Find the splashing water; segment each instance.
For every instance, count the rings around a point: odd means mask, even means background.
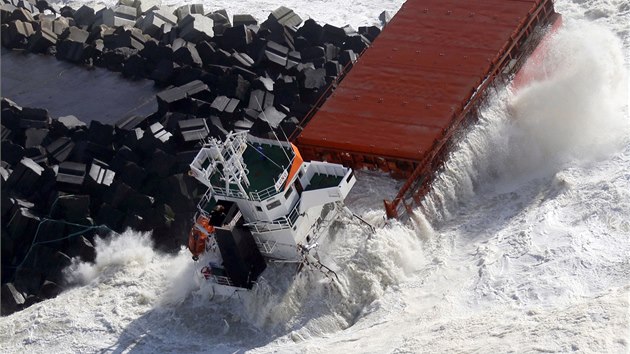
[[[479,124],[475,125],[449,157],[443,173],[437,178],[423,208],[437,220],[447,219],[462,201],[468,200],[480,190],[486,193],[509,191],[529,180],[554,175],[570,163],[585,164],[608,156],[619,148],[628,136],[630,123],[627,116],[627,72],[624,66],[623,54],[620,39],[602,26],[582,21],[567,24],[551,37],[547,52],[539,66],[532,69],[541,71],[545,75],[533,75],[542,78],[513,93],[508,90],[501,90],[501,94],[490,99],[486,107],[481,111]]]

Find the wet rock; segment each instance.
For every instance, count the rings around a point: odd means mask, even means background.
[[[163,34],[162,30],[164,25],[167,24],[174,26],[176,25],[178,20],[177,17],[162,10],[152,10],[147,13],[146,16],[139,20],[136,26],[145,33],[159,40]]]
[[[227,118],[228,117],[233,117],[240,103],[238,99],[226,97],[227,96],[218,96],[212,103],[211,107],[214,111],[214,113],[221,117]]]
[[[217,63],[217,55],[216,50],[212,44],[206,41],[202,41],[196,44],[196,48],[202,61],[205,66]]]
[[[289,48],[288,48],[277,43],[272,41],[268,41],[264,54],[267,60],[280,66],[284,68],[287,64]]]
[[[90,216],[90,195],[70,195],[60,195],[56,198],[51,207],[50,214],[52,218],[81,224],[85,222],[85,219]]]
[[[195,14],[202,15],[204,14],[204,8],[202,4],[188,4],[179,7],[175,10],[173,14],[177,17],[178,21],[182,21],[185,17],[191,14]]]
[[[173,60],[177,63],[181,65],[188,65],[190,66],[201,67],[203,64],[202,60],[194,44],[186,41],[180,38],[179,38],[174,41],[173,46]]]
[[[132,48],[138,50],[143,50],[146,39],[142,33],[142,31],[136,28],[129,28],[119,27],[110,35],[104,36],[104,44],[106,48],[113,50],[119,48]]]
[[[82,5],[79,9],[75,11],[73,17],[77,26],[91,27],[94,22],[95,18],[95,13],[94,9],[86,5]]]
[[[123,222],[125,217],[124,213],[105,203],[101,205],[95,218],[95,223],[98,225],[105,225],[110,229],[119,233],[124,232],[123,226]]]
[[[208,14],[206,16],[212,19],[214,23],[213,30],[215,36],[219,36],[223,34],[225,30],[231,27],[232,25],[225,9],[221,9]]]
[[[46,28],[42,28],[29,38],[28,50],[35,53],[39,53],[44,52],[50,47],[56,44],[57,40],[57,36],[52,30],[52,25],[50,29]]]
[[[7,187],[16,191],[27,197],[33,194],[39,187],[38,183],[45,169],[29,158],[25,157],[20,160],[20,161],[14,168],[14,169],[6,183]]]
[[[109,169],[109,165],[104,162],[100,161],[101,160],[94,159],[91,165],[88,173],[90,178],[98,184],[107,186],[111,185],[114,179],[115,174],[116,174],[113,170]]]
[[[21,309],[25,303],[25,299],[22,293],[18,291],[13,283],[4,283],[1,288],[1,311],[2,316],[7,316]]]
[[[51,299],[54,298],[60,294],[63,290],[63,288],[56,283],[48,280],[45,280],[40,289],[40,294],[39,292],[40,297],[47,299]]]
[[[208,136],[209,132],[207,125],[204,119],[200,118],[193,119],[183,120],[178,122],[179,127],[178,132],[183,140],[186,142],[197,141],[205,139]]]
[[[35,163],[41,166],[45,166],[49,163],[48,162],[47,158],[48,154],[45,148],[40,145],[34,147],[28,148],[24,150],[24,157],[32,159]]]
[[[10,20],[14,21],[17,20],[25,22],[31,23],[35,22],[35,20],[32,13],[28,10],[24,8],[20,7],[17,7],[13,12],[11,16]]]
[[[139,79],[143,78],[147,76],[146,69],[147,65],[147,61],[141,56],[136,54],[133,55],[127,60],[123,63],[122,73],[125,77],[133,79]]]
[[[50,157],[57,162],[62,162],[66,160],[71,153],[75,145],[75,143],[69,138],[63,137],[57,139],[48,145],[46,146],[46,150]]]
[[[255,64],[254,60],[245,53],[240,53],[236,52],[232,54],[232,58],[233,58],[235,63],[240,66],[246,68],[250,68],[254,66]]]
[[[388,11],[383,11],[378,17],[380,22],[381,22],[382,27],[385,27],[391,20],[391,16]]]
[[[147,177],[147,173],[144,168],[140,167],[135,163],[129,160],[125,165],[120,171],[119,176],[120,180],[132,188],[137,190],[141,188]]]
[[[41,145],[44,140],[49,133],[49,129],[28,128],[25,132],[26,139],[24,147],[28,148],[36,146]]]
[[[177,65],[171,60],[166,60],[166,59],[158,62],[153,70],[148,76],[149,79],[153,80],[157,83],[165,84],[171,82],[173,76]]]
[[[52,31],[58,36],[62,35],[65,31],[67,29],[71,26],[70,25],[68,21],[65,17],[59,17],[52,21]]]
[[[255,90],[250,93],[248,108],[253,109],[259,112],[270,106],[273,106],[274,100],[274,95],[268,92],[261,90]]]
[[[156,149],[152,155],[150,160],[148,161],[146,170],[152,177],[156,177],[160,179],[165,178],[170,175],[171,175],[174,169],[177,162],[177,157],[165,152],[160,149]]]
[[[9,23],[6,27],[4,25],[2,28],[2,43],[5,47],[10,48],[25,48],[28,43],[28,38],[35,33],[32,24],[28,22],[24,22],[20,20],[16,20]]]
[[[100,145],[106,146],[110,146],[113,141],[114,128],[110,125],[101,123],[93,119],[90,123],[88,134],[88,140]]]
[[[78,257],[84,262],[94,262],[96,257],[96,251],[94,245],[87,238],[82,235],[71,239],[70,244],[67,250],[68,256],[73,257]]]
[[[86,175],[86,165],[81,163],[74,162],[68,161],[63,161],[59,166],[57,173],[56,180],[58,189],[65,192],[78,192],[82,189]]]
[[[380,33],[382,31],[376,26],[362,26],[364,27],[359,27],[358,33],[362,35],[370,41],[370,43],[374,41]]]
[[[1,23],[8,23],[11,19],[11,17],[13,13],[17,8],[17,7],[11,4],[4,3],[0,5],[0,19]]]
[[[244,51],[251,42],[252,44],[253,36],[252,32],[247,29],[246,26],[241,24],[242,25],[236,25],[233,27],[225,28],[221,40],[222,45],[226,49],[234,49],[240,51]]]
[[[60,16],[65,18],[69,18],[72,19],[76,11],[76,10],[72,8],[69,6],[63,6],[59,11]]]
[[[268,16],[268,20],[261,24],[261,27],[265,27],[269,22],[275,22],[283,26],[290,27],[288,26],[297,27],[302,23],[302,19],[290,9],[281,5],[280,7],[276,9]]]
[[[121,119],[115,123],[115,127],[118,129],[127,131],[132,130],[146,123],[147,119],[147,117],[145,116],[135,115],[132,115],[128,116]]]
[[[57,58],[73,62],[81,62],[86,59],[85,52],[86,47],[85,43],[89,37],[89,33],[76,27],[68,27],[59,38],[61,41],[57,45]]]
[[[105,9],[101,14],[101,21],[103,22],[97,24],[103,24],[111,27],[130,26],[134,26],[136,22],[137,16],[137,10],[133,7],[122,5],[118,5],[117,7]]]
[[[338,61],[329,61],[325,64],[324,68],[326,71],[326,75],[329,77],[333,77],[335,78],[339,76],[342,72],[342,67],[339,63]]]
[[[349,68],[355,63],[357,59],[357,55],[351,50],[345,50],[340,53],[339,58],[339,63],[345,68]]]
[[[247,26],[254,25],[258,25],[257,21],[252,15],[248,14],[236,14],[234,15],[233,16],[233,22],[232,20],[233,27],[241,26],[242,25]]]
[[[326,86],[326,70],[322,68],[317,69],[306,69],[303,73],[304,77],[303,86],[308,89],[318,89]]]
[[[351,50],[356,53],[361,53],[370,45],[370,41],[368,39],[361,35],[358,34],[353,36],[349,36],[345,42],[342,48]]]
[[[2,161],[6,161],[9,165],[13,166],[20,162],[20,161],[24,156],[24,149],[22,146],[15,144],[10,141],[4,140],[1,144],[1,155]]]
[[[199,14],[189,14],[180,20],[178,24],[179,28],[179,36],[189,42],[198,42],[208,37],[213,37],[214,35],[213,29],[214,23],[212,19]]]

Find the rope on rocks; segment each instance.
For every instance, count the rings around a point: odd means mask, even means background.
[[[13,276],[15,279],[17,272],[23,265],[28,258],[34,246],[44,244],[52,243],[60,241],[81,235],[88,231],[98,229],[106,229],[111,232],[117,233],[104,224],[98,225],[85,225],[68,222],[64,220],[58,220],[47,218],[43,218],[38,225],[36,232],[31,245],[28,251],[18,266],[15,266],[16,272]],[[52,222],[62,223],[67,225],[80,227],[84,227],[84,229],[63,237],[57,239],[37,242],[37,238],[41,227],[44,223],[49,221]]]

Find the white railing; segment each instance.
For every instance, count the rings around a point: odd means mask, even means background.
[[[288,215],[282,217],[270,222],[260,221],[244,224],[248,227],[253,231],[260,233],[292,228],[300,215],[299,214],[299,200]]]
[[[251,192],[249,193],[250,199],[254,201],[261,201],[269,198],[280,193],[275,189],[274,185],[269,187],[261,191]]]
[[[233,228],[239,220],[241,218],[242,214],[240,210],[234,215],[234,216],[230,222],[230,223],[226,225],[230,228]]]
[[[212,190],[214,194],[222,196],[232,197],[242,199],[247,199],[247,195],[243,193],[239,190],[230,188],[231,189],[227,189],[220,187],[212,186],[211,189]]]
[[[312,171],[313,175],[319,173],[319,174],[339,176],[341,177],[346,175],[348,168],[342,165],[322,162],[312,161],[309,166],[308,170]]]
[[[206,205],[208,204],[211,199],[213,194],[211,189],[210,187],[202,197],[197,205],[197,207],[198,211],[206,217],[209,217],[209,213],[205,210]]]
[[[256,239],[256,244],[261,253],[269,255],[273,254],[275,250],[277,243],[276,241],[262,241],[257,238]]]
[[[217,284],[230,286],[234,286],[232,282],[229,277],[225,276],[219,276],[213,275],[214,280]]]

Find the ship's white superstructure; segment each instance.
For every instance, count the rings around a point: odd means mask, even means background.
[[[326,233],[328,225],[343,209],[342,203],[356,181],[352,169],[336,164],[315,161],[304,162],[296,146],[288,142],[254,137],[246,132],[228,133],[224,140],[212,139],[205,143],[191,164],[191,175],[209,188],[198,204],[198,211],[188,245],[195,257],[201,257],[202,263],[208,263],[202,271],[207,278],[220,284],[240,288],[251,288],[270,260],[275,261],[316,264],[318,268],[327,268],[319,263],[311,250],[316,248],[318,239]]]

